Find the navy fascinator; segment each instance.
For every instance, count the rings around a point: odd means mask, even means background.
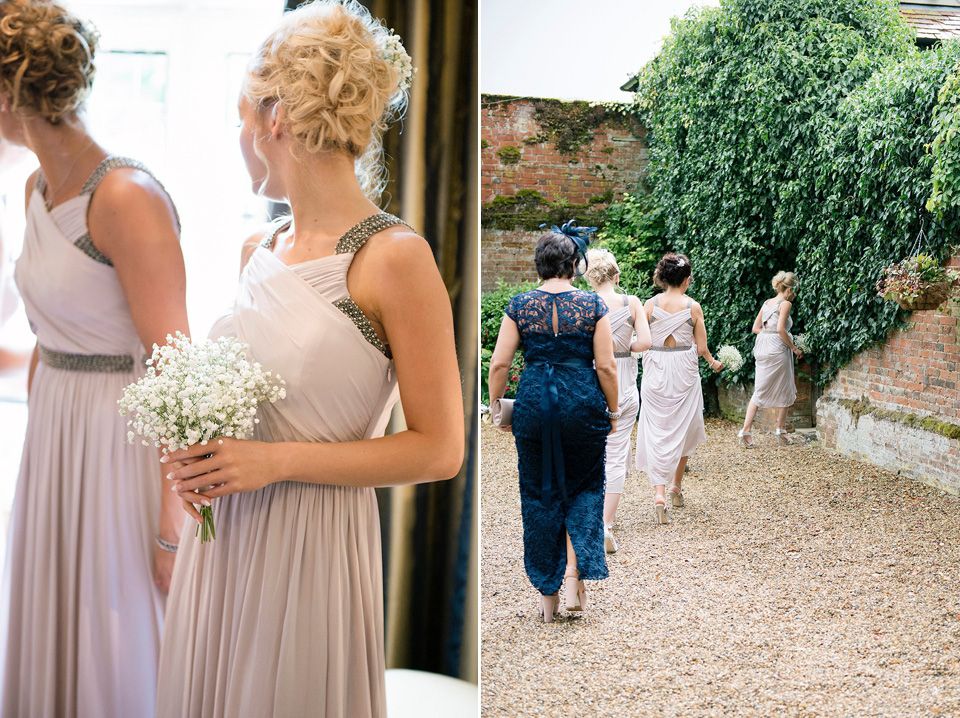
[[[583,261],[583,269],[585,272],[587,265],[587,261],[585,255],[587,248],[590,243],[589,235],[597,230],[597,227],[578,227],[575,218],[564,223],[559,228],[555,225],[550,226],[551,231],[565,236],[571,239],[574,243],[577,249],[577,253]],[[583,272],[577,270],[575,276],[582,276]],[[542,229],[548,226],[545,222],[539,226]]]

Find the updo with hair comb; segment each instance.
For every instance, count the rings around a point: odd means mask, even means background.
[[[11,109],[15,112],[44,118],[52,124],[58,124],[79,109],[90,92],[95,72],[93,60],[97,41],[96,32],[71,15],[59,4],[42,0],[3,0],[0,4],[0,91],[11,98]]]
[[[251,60],[242,90],[247,99],[258,108],[280,105],[286,128],[299,147],[310,153],[333,151],[345,152],[355,157],[357,178],[366,195],[377,202],[384,186],[381,137],[390,122],[402,115],[406,107],[407,91],[397,69],[387,58],[393,35],[356,0],[316,0],[285,15],[280,25],[264,42]]]
[[[586,253],[587,268],[584,275],[591,287],[595,289],[610,281],[614,281],[619,274],[619,268],[615,257],[609,250],[601,248],[591,248]]]
[[[659,262],[654,272],[654,283],[661,288],[665,288],[668,286],[679,287],[692,273],[692,268],[689,260],[684,254],[667,253]]]

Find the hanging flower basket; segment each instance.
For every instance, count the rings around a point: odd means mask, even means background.
[[[950,296],[951,286],[960,276],[956,269],[944,268],[935,257],[921,253],[888,266],[876,287],[878,295],[887,300],[894,301],[902,308],[909,311],[932,309],[936,309]]]
[[[914,297],[897,297],[896,301],[900,307],[908,311],[925,310],[930,310],[938,308],[950,295],[951,282],[947,281],[932,283],[921,289],[919,294]]]

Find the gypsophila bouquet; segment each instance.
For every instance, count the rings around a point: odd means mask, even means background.
[[[734,347],[730,345],[724,345],[717,352],[716,357],[724,366],[724,368],[732,372],[739,371],[743,364],[743,360],[739,351]]]
[[[796,347],[801,353],[805,355],[810,353],[810,349],[806,334],[801,334],[793,337],[793,342]]]
[[[404,92],[411,87],[413,76],[416,70],[412,64],[412,59],[406,51],[399,36],[394,33],[383,40],[381,51],[381,55],[393,68],[397,72],[399,89]]]
[[[129,420],[128,440],[132,443],[139,435],[144,445],[154,444],[166,453],[222,437],[247,438],[253,431],[258,406],[265,401],[273,403],[285,397],[284,381],[280,377],[262,369],[261,364],[246,359],[247,346],[234,338],[227,337],[195,343],[178,331],[175,337],[168,334],[166,346],[154,345],[152,357],[148,360],[146,376],[126,387],[118,403],[122,416],[131,411],[136,416]],[[198,528],[203,542],[215,539],[212,508],[199,506],[203,521]]]

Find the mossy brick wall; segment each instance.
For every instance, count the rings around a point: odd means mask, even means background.
[[[482,95],[481,100],[481,202],[486,210],[500,198],[511,198],[524,190],[536,192],[542,197],[542,205],[527,203],[523,217],[519,217],[514,227],[502,226],[511,219],[500,216],[497,228],[484,221],[481,239],[481,290],[486,291],[495,287],[498,279],[513,283],[534,278],[533,247],[541,232],[536,229],[537,216],[547,221],[553,214],[595,222],[607,205],[638,186],[647,171],[647,150],[642,129],[615,116],[595,124],[581,120],[580,138],[593,136],[585,142],[565,142],[558,136],[556,123],[568,104],[570,117],[584,116],[585,103],[561,103],[557,101]],[[537,110],[538,104],[549,108],[552,120]]]
[[[960,334],[957,329],[960,307],[955,296],[944,309],[912,312],[908,318],[910,327],[893,331],[884,344],[857,355],[826,388],[818,404],[817,429],[826,447],[912,477],[956,493],[960,492],[960,371]],[[950,261],[950,266],[960,267],[959,254]]]

